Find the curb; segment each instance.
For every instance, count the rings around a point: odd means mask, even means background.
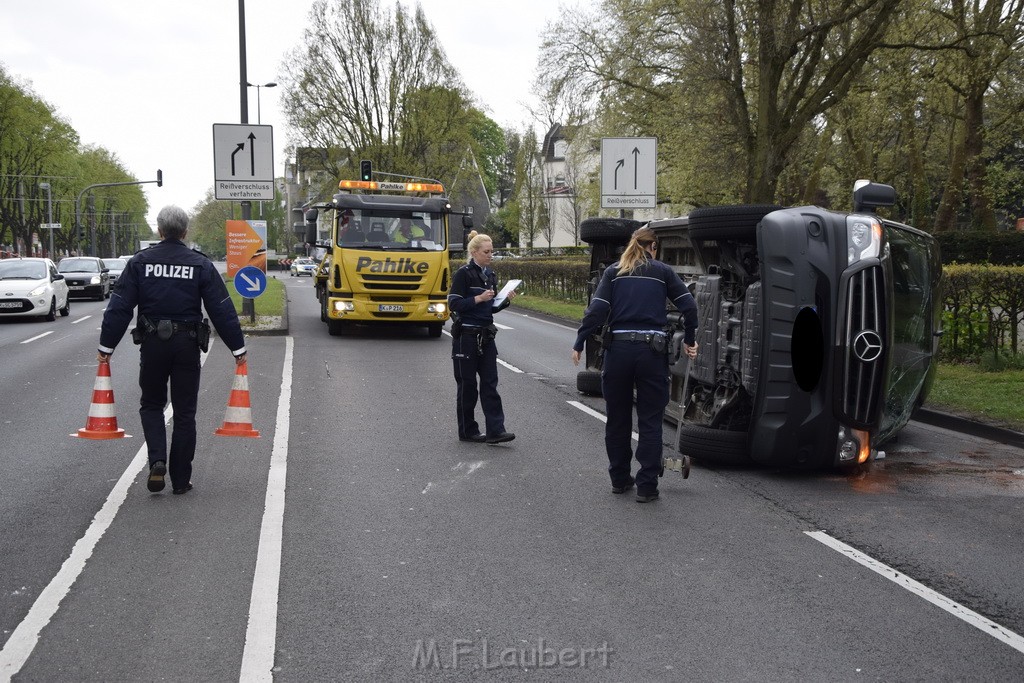
[[[961,433],[1024,449],[1024,434],[1010,429],[986,424],[951,414],[924,408],[917,408],[912,415],[910,419],[921,423],[944,428]]]

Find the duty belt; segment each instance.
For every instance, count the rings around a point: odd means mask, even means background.
[[[650,343],[654,337],[664,337],[665,335],[661,333],[626,332],[619,332],[617,333],[612,333],[611,338],[614,341],[624,341]]]
[[[195,332],[199,327],[200,323],[195,321],[188,322],[174,321],[169,321],[172,325],[173,333],[182,332]],[[156,321],[158,326],[160,321]]]

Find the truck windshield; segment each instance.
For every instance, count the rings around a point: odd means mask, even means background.
[[[357,209],[343,209],[338,219],[337,246],[369,249],[442,251],[445,247],[445,231],[442,216],[437,213]]]

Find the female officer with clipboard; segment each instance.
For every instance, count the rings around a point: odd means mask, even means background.
[[[636,485],[638,502],[647,503],[658,498],[658,480],[662,466],[662,426],[664,410],[669,400],[668,338],[665,332],[667,321],[665,301],[669,300],[683,314],[685,352],[691,360],[697,353],[696,334],[698,315],[696,303],[679,277],[669,266],[655,259],[657,244],[654,231],[647,226],[634,232],[620,260],[606,269],[585,313],[572,352],[573,364],[578,364],[585,340],[605,324],[610,332],[610,342],[604,352],[602,387],[607,413],[605,440],[613,493],[621,494]],[[639,439],[635,455],[640,467],[634,479],[631,475],[632,452],[631,441],[634,388],[636,393],[636,407]]]

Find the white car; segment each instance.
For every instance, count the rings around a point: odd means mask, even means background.
[[[312,258],[296,258],[293,262],[290,268],[290,276],[296,276],[309,275],[310,277],[314,276],[318,265]]]
[[[111,290],[115,289],[117,282],[123,271],[127,266],[127,259],[121,258],[104,258],[102,259],[104,267],[109,269],[110,282]]]
[[[68,286],[63,275],[59,273],[53,261],[47,258],[13,258],[0,260],[0,317],[33,316],[42,317],[50,321],[55,320],[58,310],[62,316],[68,316],[70,312],[70,299]]]

